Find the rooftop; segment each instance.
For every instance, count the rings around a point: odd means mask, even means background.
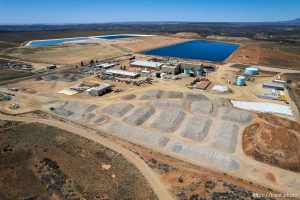
[[[139,75],[138,73],[134,72],[132,72],[124,70],[110,69],[105,71],[107,72],[105,73],[110,74],[116,74],[130,76],[135,76]]]
[[[164,64],[159,62],[147,61],[138,60],[133,62],[132,61],[131,65],[142,66],[146,67],[157,68],[163,65]]]

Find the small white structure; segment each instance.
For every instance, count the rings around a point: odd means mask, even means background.
[[[228,87],[220,85],[216,85],[211,89],[214,91],[222,93],[228,92],[230,89]]]
[[[130,65],[133,67],[138,67],[143,68],[154,69],[159,70],[163,64],[164,63],[149,61],[137,60],[133,62]]]

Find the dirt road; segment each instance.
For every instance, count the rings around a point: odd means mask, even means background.
[[[176,199],[168,192],[168,188],[164,185],[160,179],[152,170],[143,160],[139,158],[139,156],[117,144],[105,138],[98,134],[94,131],[85,130],[81,128],[72,126],[62,122],[52,121],[52,120],[23,117],[9,116],[0,114],[0,120],[7,120],[22,121],[27,123],[31,123],[36,122],[48,125],[57,127],[70,132],[81,136],[98,143],[115,151],[123,155],[127,160],[135,165],[140,171],[146,179],[154,191],[158,199],[165,200],[171,200]]]

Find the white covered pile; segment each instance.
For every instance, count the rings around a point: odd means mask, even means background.
[[[286,105],[283,105],[271,103],[250,102],[242,101],[231,100],[231,104],[232,103],[234,107],[245,110],[252,111],[260,112],[265,113],[269,113],[280,114],[284,115],[293,116],[292,108]]]
[[[217,92],[224,93],[229,91],[229,88],[225,86],[217,85],[215,85],[212,89],[212,90]]]

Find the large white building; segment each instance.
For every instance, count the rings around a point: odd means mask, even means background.
[[[137,60],[131,63],[132,68],[133,67],[138,67],[142,68],[153,69],[160,70],[160,69],[163,64],[164,63],[149,61]]]

